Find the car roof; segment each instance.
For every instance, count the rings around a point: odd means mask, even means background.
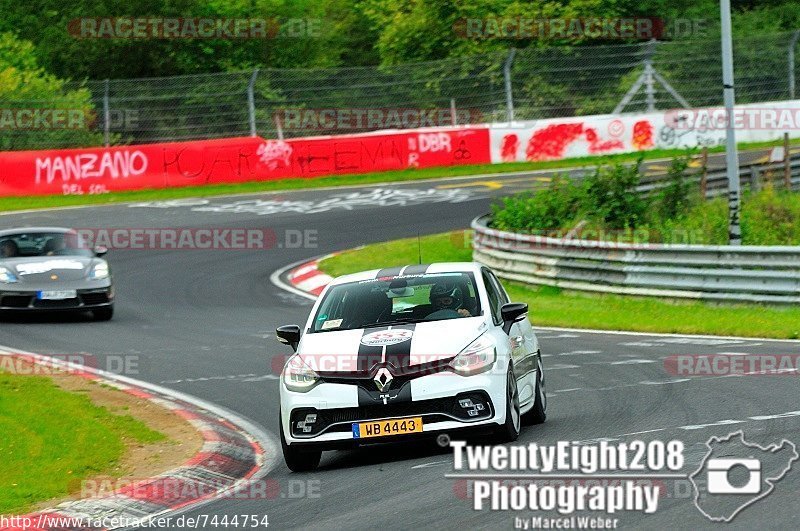
[[[59,227],[21,227],[17,228],[5,229],[0,230],[0,237],[18,234],[35,233],[68,233],[75,232],[74,229]]]
[[[376,269],[340,276],[334,279],[330,284],[335,285],[374,279],[384,276],[401,276],[405,274],[436,273],[448,273],[469,272],[479,276],[481,264],[474,262],[445,262],[422,265],[414,264],[380,269]],[[414,268],[407,272],[408,268]]]

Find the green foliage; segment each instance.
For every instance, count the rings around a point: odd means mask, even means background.
[[[687,172],[691,158],[688,154],[686,157],[677,157],[673,158],[667,173],[667,185],[659,191],[653,205],[652,211],[661,219],[673,219],[683,217],[689,210],[690,204],[689,200],[692,189],[692,185],[687,177]]]
[[[631,165],[616,164],[597,167],[594,173],[587,177],[583,185],[585,197],[583,208],[592,218],[607,228],[618,230],[630,228],[634,228],[644,217],[647,205],[636,189],[640,181],[639,166],[642,159]]]
[[[492,204],[493,223],[496,228],[503,230],[517,230],[528,233],[540,233],[544,231],[550,231],[569,226],[578,216],[582,198],[582,190],[566,177],[556,176],[546,189],[533,193],[528,193],[502,198],[500,203]]]
[[[96,113],[92,104],[89,91],[85,89],[67,89],[64,81],[46,72],[38,65],[33,44],[17,38],[12,33],[0,33],[0,109],[5,109],[0,137],[0,150],[14,150],[81,145],[93,145],[102,142],[102,135],[93,128]],[[53,108],[79,111],[81,118],[78,129],[50,129],[34,128],[27,129],[30,125],[18,122],[14,110],[31,109],[47,110]]]
[[[689,167],[690,156],[674,157],[668,171],[667,184],[658,192],[648,195],[635,190],[639,181],[638,164],[626,165],[619,162],[599,168],[579,186],[564,178],[557,178],[545,189],[504,198],[492,205],[493,226],[501,230],[524,233],[539,233],[547,231],[563,234],[575,227],[578,221],[587,221],[581,232],[587,238],[611,239],[621,242],[724,245],[728,243],[728,206],[724,197],[703,201]],[[747,245],[800,245],[800,194],[783,190],[777,191],[768,183],[762,191],[746,193],[743,197],[741,216],[743,243]]]
[[[800,245],[800,194],[794,192],[776,191],[771,185],[767,185],[763,190],[757,193],[747,195],[743,204],[741,221],[743,240],[744,245]]]

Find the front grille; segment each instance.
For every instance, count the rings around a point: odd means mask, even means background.
[[[5,295],[0,300],[0,306],[4,307],[15,308],[27,308],[30,304],[32,297],[28,295]]]
[[[107,292],[95,292],[91,293],[84,293],[80,295],[84,305],[91,305],[108,304],[109,300]]]
[[[493,415],[491,400],[484,391],[474,392],[462,393],[456,396],[429,400],[372,405],[349,408],[327,409],[301,408],[293,410],[291,417],[292,435],[298,437],[312,437],[326,431],[351,431],[351,423],[377,419],[416,416],[423,416],[426,423],[449,420],[474,421],[489,418]],[[475,403],[479,402],[485,406],[473,416],[468,413],[471,408],[464,407],[460,402],[468,398]],[[306,422],[309,418],[314,422]]]
[[[80,300],[77,298],[69,298],[71,299],[55,300],[44,300],[34,299],[34,308],[49,309],[74,308],[80,307]]]

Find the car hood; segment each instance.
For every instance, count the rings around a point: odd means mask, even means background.
[[[9,269],[14,273],[20,283],[40,284],[46,282],[80,280],[86,278],[90,268],[100,261],[96,258],[76,256],[48,256],[47,257],[13,258],[0,261],[0,265]]]
[[[304,334],[298,347],[298,353],[309,367],[320,373],[348,373],[368,371],[383,361],[400,369],[410,368],[452,358],[460,352],[485,331],[484,319],[480,317],[472,317],[419,323],[339,331],[330,331]]]

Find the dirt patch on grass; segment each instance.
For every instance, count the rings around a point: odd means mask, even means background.
[[[137,397],[102,383],[64,372],[48,370],[48,377],[60,388],[68,392],[85,394],[93,404],[104,408],[113,414],[130,416],[144,423],[147,427],[164,435],[161,441],[144,443],[128,438],[123,438],[126,450],[116,467],[102,475],[75,481],[70,496],[48,500],[35,505],[35,511],[54,506],[64,501],[88,497],[96,493],[108,494],[110,489],[155,476],[183,464],[200,450],[203,440],[197,429],[184,419],[167,409],[148,400]],[[37,374],[37,370],[31,366],[31,373]]]

